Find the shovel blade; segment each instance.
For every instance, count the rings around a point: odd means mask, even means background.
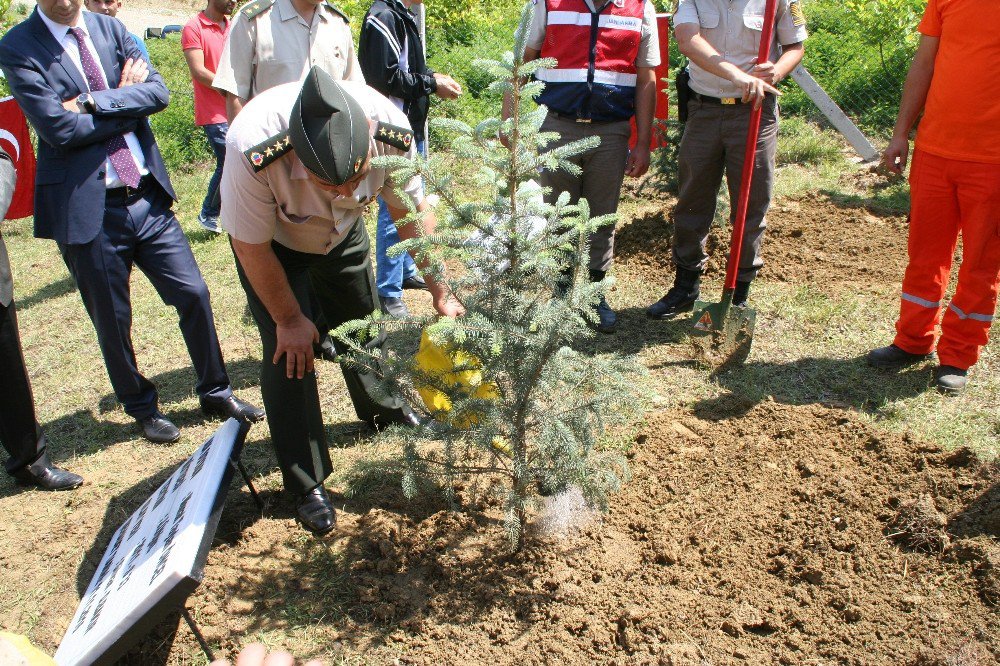
[[[734,365],[742,365],[748,357],[751,349],[757,311],[747,307],[735,307],[725,302],[718,303],[697,302],[693,310],[692,339],[699,354],[716,372]]]

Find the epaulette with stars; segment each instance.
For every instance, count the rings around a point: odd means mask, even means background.
[[[346,23],[350,24],[350,18],[340,9],[328,0],[322,4],[327,9],[340,16]]]
[[[374,138],[377,140],[405,151],[409,149],[413,140],[413,134],[410,129],[379,121]]]
[[[253,0],[242,7],[240,11],[246,18],[252,20],[273,6],[276,0]]]
[[[262,170],[292,149],[291,141],[287,130],[286,130],[243,152],[253,168],[255,173]]]

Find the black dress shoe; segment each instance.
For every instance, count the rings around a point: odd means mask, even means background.
[[[262,420],[265,416],[264,410],[239,399],[234,394],[224,399],[201,398],[200,402],[203,413],[209,416],[218,416],[224,418],[234,418],[238,420],[253,423]]]
[[[67,490],[79,487],[85,481],[81,476],[55,466],[49,460],[47,454],[44,455],[33,463],[13,473],[13,475],[19,484],[36,486],[46,490]]]
[[[142,419],[136,419],[142,428],[144,437],[148,440],[155,443],[172,443],[177,441],[180,437],[180,432],[178,428],[160,412],[156,411],[151,415]]]
[[[340,361],[333,341],[329,334],[322,336],[320,343],[314,345],[314,357],[318,359],[322,359],[326,361],[336,363]]]
[[[427,286],[426,282],[421,276],[416,275],[405,278],[402,282],[402,288],[405,290],[426,290]]]
[[[305,529],[317,535],[322,535],[331,531],[336,523],[336,516],[332,501],[322,484],[300,496],[296,507],[297,517]]]

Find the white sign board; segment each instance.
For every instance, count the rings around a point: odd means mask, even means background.
[[[170,476],[115,532],[55,656],[58,666],[110,663],[123,654],[169,613],[176,610],[201,581],[203,566],[211,544],[233,472],[230,460],[237,461],[248,427],[230,418]]]

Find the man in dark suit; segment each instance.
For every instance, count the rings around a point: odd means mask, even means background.
[[[0,442],[11,457],[4,464],[6,472],[22,483],[31,484],[50,490],[72,489],[84,483],[82,477],[52,465],[47,454],[45,437],[36,419],[29,378],[24,363],[17,327],[16,309],[13,299],[13,283],[5,244],[0,233],[0,376],[4,377],[0,385]],[[16,176],[14,165],[8,154],[0,148],[0,221],[5,216],[15,188]]]
[[[31,15],[0,39],[0,63],[15,98],[39,136],[35,199],[35,237],[55,239],[93,322],[114,391],[126,412],[141,424],[145,437],[155,442],[177,441],[180,431],[159,411],[156,388],[138,369],[131,339],[129,277],[134,263],[146,274],[164,302],[178,309],[181,329],[197,375],[202,410],[209,414],[255,421],[263,418],[265,412],[236,398],[231,390],[215,328],[208,291],[184,234],[171,210],[175,195],[146,117],[166,107],[169,94],[159,74],[143,58],[119,20],[81,10],[82,0],[40,0]]]

